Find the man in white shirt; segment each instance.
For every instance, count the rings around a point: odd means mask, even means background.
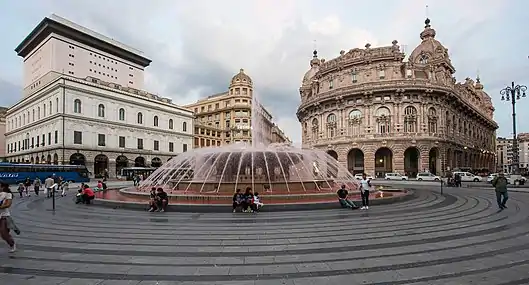
[[[360,208],[363,210],[367,210],[369,206],[369,197],[371,185],[371,183],[369,179],[367,179],[367,177],[366,173],[363,173],[362,178],[360,181],[360,188],[362,200],[362,205],[364,205]]]
[[[11,216],[9,209],[11,206],[13,198],[13,194],[11,193],[8,183],[0,182],[0,235],[2,239],[6,241],[10,248],[9,252],[15,252],[16,248],[14,240],[10,233],[8,218]]]

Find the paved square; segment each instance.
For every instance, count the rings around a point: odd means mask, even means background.
[[[426,189],[419,189],[413,200],[396,204],[372,207],[369,211],[349,211],[345,209],[251,214],[236,213],[201,214],[181,213],[150,213],[72,204],[71,197],[58,198],[56,213],[50,211],[52,201],[34,197],[17,199],[13,208],[14,217],[22,230],[22,235],[16,237],[20,250],[10,256],[4,243],[0,247],[0,284],[33,285],[60,284],[96,284],[101,285],[136,284],[228,284],[233,285],[260,284],[481,284],[529,284],[529,193],[512,193],[508,210],[497,212],[492,191],[476,189],[450,189],[445,197]]]

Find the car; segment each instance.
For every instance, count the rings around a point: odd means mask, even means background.
[[[497,173],[493,173],[491,174],[487,177],[487,181],[488,183],[492,183],[492,179],[493,181],[495,177],[496,178],[498,174]]]
[[[508,183],[509,184],[519,185],[523,185],[527,183],[527,178],[524,177],[520,175],[506,175]]]
[[[464,182],[480,182],[484,179],[482,177],[478,176],[475,175],[469,172],[453,172],[453,176],[459,175],[461,177],[461,181]]]
[[[428,172],[423,172],[425,173],[418,173],[416,179],[419,181],[439,181],[442,179],[438,176]]]
[[[361,180],[363,176],[363,174],[362,173],[359,173],[355,174],[355,177],[357,180]],[[371,176],[369,175],[368,174],[366,178],[369,180],[372,180],[375,179]]]
[[[385,176],[385,180],[408,180],[408,176],[402,175],[398,173],[386,173]]]

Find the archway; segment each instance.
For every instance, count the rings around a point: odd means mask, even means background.
[[[347,167],[350,172],[355,175],[356,174],[362,174],[364,171],[364,153],[359,149],[354,148],[350,150],[347,156]]]
[[[103,154],[98,154],[94,159],[94,176],[97,178],[105,178],[106,175],[108,171],[108,164],[109,160],[107,156]]]
[[[44,164],[46,163],[46,158],[43,154],[41,157],[41,163]]]
[[[145,167],[145,158],[144,158],[140,156],[135,159],[135,167]]]
[[[393,172],[393,155],[392,151],[388,148],[387,147],[383,147],[378,149],[375,153],[375,173],[376,177],[380,177],[380,178],[384,177],[386,173],[389,173]]]
[[[434,174],[437,175],[439,175],[441,171],[441,164],[440,151],[437,147],[433,147],[429,152],[429,171]]]
[[[329,157],[326,158],[330,160],[328,161],[327,162],[327,177],[337,177],[338,175],[338,169],[336,161],[338,160],[338,155],[336,151],[332,150],[328,150],[327,153],[328,155],[332,157],[332,159],[331,161]]]
[[[156,168],[161,166],[162,164],[162,160],[160,158],[156,157],[155,157],[151,159],[151,167],[152,167]]]
[[[54,165],[58,165],[59,163],[59,159],[58,154],[55,153],[53,156],[53,163]]]
[[[419,163],[420,154],[419,150],[415,147],[410,147],[405,150],[404,155],[404,167],[405,175],[406,175],[410,178],[415,178],[419,172],[419,171],[423,170],[418,168],[420,168]]]
[[[34,159],[32,156],[30,159],[30,163],[33,164],[34,164]]]
[[[126,156],[122,155],[121,155],[116,158],[116,175],[121,175],[121,170],[124,168],[128,167],[128,159]]]
[[[80,153],[75,153],[70,156],[69,163],[71,165],[85,165],[86,161],[86,159],[84,155]]]
[[[51,154],[48,154],[46,159],[46,163],[49,164],[51,164],[52,160],[52,158]]]
[[[35,164],[39,164],[40,163],[40,159],[39,156],[36,156],[35,160]]]

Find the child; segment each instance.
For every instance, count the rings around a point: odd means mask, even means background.
[[[25,190],[25,187],[23,183],[19,183],[19,185],[17,189],[19,193],[21,199],[22,197],[23,199],[23,194]]]
[[[62,197],[66,196],[67,190],[68,192],[69,184],[67,181],[64,181],[61,186],[62,190],[61,197]]]
[[[76,194],[76,198],[75,203],[78,204],[83,202],[82,191],[80,188],[78,191],[78,194]]]
[[[257,192],[255,192],[253,197],[252,204],[252,210],[255,211],[259,211],[260,208],[264,206],[264,205],[261,201],[260,203],[259,193]]]

